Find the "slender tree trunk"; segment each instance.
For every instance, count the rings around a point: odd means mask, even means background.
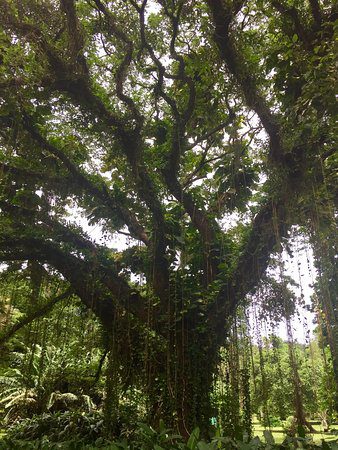
[[[237,318],[236,316],[234,322],[232,330],[229,359],[230,373],[230,386],[231,390],[230,394],[232,399],[231,406],[232,411],[231,412],[232,417],[233,437],[238,438],[242,438],[242,429],[240,417],[240,365],[239,358],[238,337]]]
[[[294,345],[290,320],[289,318],[286,318],[287,329],[288,341],[290,364],[292,375],[294,387],[294,399],[295,413],[297,421],[298,426],[303,427],[307,427],[311,433],[315,432],[315,430],[311,424],[307,421],[305,415],[303,402],[302,387],[301,382],[298,371],[298,367],[295,355],[294,349]]]
[[[338,270],[337,249],[335,208],[329,197],[318,202],[314,192],[314,208],[312,217],[310,219],[310,228],[312,248],[313,249],[315,266],[318,272],[317,294],[320,305],[325,317],[325,322],[327,334],[327,339],[330,349],[336,389],[334,401],[334,409],[338,414],[338,289],[337,276]]]
[[[335,319],[335,314],[334,316],[332,305],[330,301],[327,297],[324,292],[321,298],[323,308],[324,312],[326,329],[327,333],[327,338],[330,349],[332,361],[333,372],[335,381],[336,389],[334,404],[335,411],[338,412],[338,324]]]
[[[118,347],[119,347],[115,328],[108,337],[109,352],[108,355],[108,362],[106,370],[106,396],[104,404],[104,418],[105,432],[108,439],[119,434],[118,426],[119,410],[119,364]]]
[[[262,381],[262,385],[263,393],[262,391],[263,409],[263,420],[264,426],[268,426],[270,429],[270,419],[268,405],[268,392],[269,394],[267,383],[264,362],[264,358],[262,344],[261,340],[258,344],[259,356],[259,362]]]

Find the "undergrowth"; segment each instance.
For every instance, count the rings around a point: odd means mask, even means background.
[[[298,448],[312,449],[321,448],[328,450],[338,450],[338,440],[329,442],[323,441],[321,445],[317,445],[308,437],[286,437],[282,444],[276,444],[270,431],[264,431],[264,440],[257,437],[250,440],[244,437],[242,441],[223,436],[217,431],[214,437],[207,441],[201,438],[199,429],[195,428],[186,443],[180,436],[167,429],[162,422],[157,431],[145,423],[138,423],[134,429],[120,429],[119,439],[111,441],[104,438],[104,421],[101,413],[83,414],[76,412],[64,412],[66,413],[45,414],[28,419],[21,420],[8,429],[8,433],[0,442],[0,450],[17,449],[49,449],[82,450],[99,448],[113,450],[214,450],[223,449],[232,450],[287,449],[294,450]]]

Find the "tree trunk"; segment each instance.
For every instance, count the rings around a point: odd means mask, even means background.
[[[318,285],[317,294],[321,308],[324,314],[327,337],[327,341],[329,345],[332,359],[332,363],[336,389],[334,404],[335,411],[338,413],[338,302],[337,265],[335,240],[331,236],[332,230],[312,229],[312,236],[315,265],[318,271]]]
[[[190,332],[185,332],[178,348],[176,401],[177,423],[177,427],[180,433],[183,437],[187,437],[195,427],[199,427],[203,436],[208,437],[210,429],[210,420],[215,414],[211,401],[211,394],[213,387],[214,373],[216,366],[218,354],[218,349],[213,343],[207,333],[195,330]]]
[[[165,425],[176,430],[183,438],[187,439],[195,427],[199,426],[202,436],[209,437],[210,418],[216,414],[212,407],[211,398],[215,370],[217,365],[218,347],[211,338],[213,334],[207,331],[201,331],[196,327],[188,329],[187,319],[176,322],[171,330],[167,349],[161,353],[154,352],[148,363],[151,367],[144,382],[148,403],[148,421],[157,430],[161,418]]]

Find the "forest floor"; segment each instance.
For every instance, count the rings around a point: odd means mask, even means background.
[[[320,444],[322,440],[329,441],[338,439],[338,424],[330,425],[330,432],[324,432],[322,426],[318,424],[312,424],[315,429],[318,433],[311,434],[307,434],[308,437],[312,437],[315,444]],[[282,443],[285,438],[285,431],[282,426],[278,427],[271,427],[270,430],[275,440],[275,442],[279,444]],[[253,422],[253,435],[258,437],[264,441],[264,437],[263,433],[266,428],[258,422]]]
[[[315,429],[316,429],[317,433],[313,434],[307,434],[307,437],[312,437],[314,444],[321,444],[322,440],[328,441],[338,440],[338,424],[330,425],[330,432],[324,432],[322,426],[317,424],[312,424]],[[275,440],[276,444],[281,444],[285,438],[285,432],[282,426],[278,427],[271,427],[270,430]],[[263,432],[267,429],[258,422],[253,422],[253,436],[257,436],[263,441],[265,440]],[[5,430],[0,430],[0,441],[6,434]]]

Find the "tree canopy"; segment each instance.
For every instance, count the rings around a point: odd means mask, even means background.
[[[18,272],[27,261],[33,278],[58,276],[65,290],[56,295],[74,294],[98,317],[108,335],[113,334],[121,360],[134,357],[125,349],[143,341],[155,355],[153,364],[154,396],[170,397],[181,429],[191,430],[193,423],[209,420],[208,393],[219,350],[228,334],[230,321],[239,304],[259,286],[274,253],[286,247],[291,227],[301,227],[310,237],[328,294],[325,304],[337,377],[338,373],[337,332],[338,313],[334,292],[335,261],[332,239],[336,199],[334,136],[335,87],[334,40],[337,12],[329,1],[308,0],[227,1],[133,0],[106,1],[100,0],[0,0],[0,88],[0,146],[0,260]],[[157,380],[179,379],[174,394]],[[198,386],[199,411],[191,412],[194,387]],[[125,248],[113,248],[118,235],[129,240]],[[210,370],[199,371],[203,355]],[[99,239],[90,237],[94,226],[100,233]],[[40,314],[31,300],[32,314]]]

